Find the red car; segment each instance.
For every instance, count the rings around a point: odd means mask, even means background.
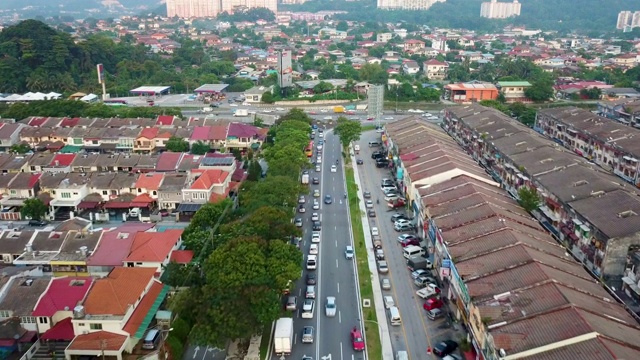
[[[420,244],[420,240],[416,238],[408,238],[401,241],[401,243],[402,247],[406,247],[412,245],[419,246]]]
[[[365,347],[365,345],[363,337],[361,333],[357,328],[358,327],[354,327],[351,332],[351,338],[353,349],[356,351],[364,351]]]
[[[426,300],[423,306],[424,310],[428,311],[441,308],[445,305],[444,304],[441,299],[436,298],[432,298]]]
[[[367,117],[367,121],[372,121],[375,119],[373,117],[369,117],[368,119]]]

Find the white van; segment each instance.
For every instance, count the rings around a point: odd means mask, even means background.
[[[157,329],[152,329],[147,332],[147,333],[144,339],[142,347],[143,349],[152,350],[156,348],[160,339],[160,331]]]
[[[414,256],[421,256],[425,254],[425,250],[422,248],[418,246],[414,245],[406,246],[403,250],[403,256],[407,259],[408,259]]]
[[[396,360],[409,360],[409,357],[407,351],[398,351],[396,355]]]
[[[307,262],[306,266],[307,270],[316,270],[317,266],[317,256],[315,255],[308,255]]]
[[[389,320],[391,325],[394,326],[398,326],[402,324],[402,322],[399,311],[397,307],[393,306],[388,311]]]
[[[368,144],[369,147],[378,147],[382,145],[380,141],[369,141]]]

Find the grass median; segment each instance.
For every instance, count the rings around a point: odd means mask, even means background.
[[[363,312],[367,351],[370,360],[382,360],[381,342],[377,322],[378,324],[373,298],[373,294],[371,280],[371,274],[369,270],[367,250],[364,237],[361,214],[359,206],[358,188],[355,182],[354,173],[352,167],[346,167],[346,178],[352,231],[354,238],[354,243],[361,299],[370,299],[371,306],[367,308],[363,307]]]

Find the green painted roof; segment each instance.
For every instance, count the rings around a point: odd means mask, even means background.
[[[527,81],[500,81],[502,82],[498,82],[498,85],[502,87],[509,86],[524,86],[522,87],[532,86],[530,85],[532,84]]]
[[[73,153],[77,153],[82,150],[83,147],[81,146],[69,145],[65,145],[60,151],[60,153],[66,154]]]
[[[142,339],[146,331],[149,327],[161,304],[164,300],[166,296],[170,289],[169,285],[164,285],[160,293],[154,302],[143,320],[142,324],[140,326],[133,337],[138,339]]]

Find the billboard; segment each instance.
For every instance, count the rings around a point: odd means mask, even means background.
[[[279,86],[282,88],[289,87],[293,85],[292,78],[292,55],[290,50],[283,50],[279,52],[278,61],[278,76]]]
[[[97,68],[98,82],[101,84],[105,83],[104,82],[104,68],[103,64],[97,64]]]

